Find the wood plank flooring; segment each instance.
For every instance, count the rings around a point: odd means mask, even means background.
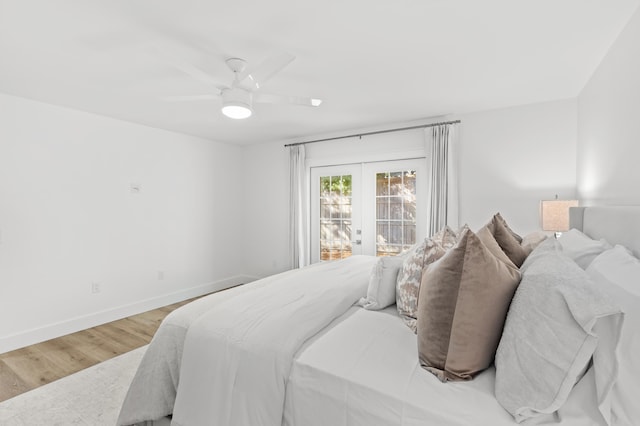
[[[78,332],[9,352],[0,355],[0,402],[79,371],[114,357],[148,344],[164,318],[175,309],[195,299],[188,300]]]

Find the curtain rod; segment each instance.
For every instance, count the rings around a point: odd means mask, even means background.
[[[336,140],[355,137],[359,137],[371,135],[381,134],[400,131],[410,130],[423,128],[434,127],[440,125],[452,124],[456,124],[462,122],[459,120],[455,120],[453,121],[439,122],[435,123],[406,127],[375,131],[368,132],[328,138],[314,140],[302,142],[293,143],[289,144],[285,144],[284,147],[289,147],[294,146],[314,143],[328,141]]]

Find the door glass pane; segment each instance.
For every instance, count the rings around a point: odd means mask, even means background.
[[[376,256],[382,256],[395,255],[411,247],[416,241],[416,173],[413,169],[409,171],[391,171],[376,174]]]
[[[404,203],[403,206],[403,214],[404,220],[410,222],[414,222],[415,224],[416,218],[416,207],[415,202],[413,203]]]
[[[394,220],[402,220],[403,216],[403,205],[404,205],[402,197],[395,197],[391,196],[393,197],[388,197],[389,202],[390,212],[389,219]]]
[[[388,195],[389,187],[389,175],[386,173],[377,173],[376,176],[376,195],[381,196]]]
[[[338,176],[320,176],[320,260],[334,260],[348,257],[352,254],[351,240],[352,198],[352,182],[351,175],[342,175]]]
[[[382,219],[388,219],[389,215],[388,216],[389,206],[388,199],[385,197],[377,197],[376,202],[376,217]]]
[[[403,189],[403,172],[393,172],[389,174],[389,194],[393,196],[396,195],[400,195]]]

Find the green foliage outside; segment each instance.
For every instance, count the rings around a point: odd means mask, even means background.
[[[352,179],[351,175],[346,175],[344,176],[331,176],[321,177],[320,186],[321,184],[321,194],[325,195],[332,194],[339,195],[350,196],[352,192]]]

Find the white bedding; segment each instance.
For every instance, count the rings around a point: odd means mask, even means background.
[[[286,384],[293,357],[304,342],[346,311],[366,293],[371,269],[377,260],[374,256],[355,256],[340,262],[324,263],[272,277],[247,285],[244,289],[211,296],[186,313],[170,317],[150,346],[151,355],[144,358],[125,400],[118,424],[129,424],[157,419],[166,415],[174,397],[172,425],[201,425],[212,424],[242,426],[257,425],[277,425],[281,423]]]
[[[249,285],[238,286],[192,302],[174,311],[167,316],[157,331],[143,358],[130,387],[122,407],[117,424],[122,425],[130,425],[163,418],[173,412],[178,385],[184,340],[190,324],[202,315],[224,301],[250,291],[256,286],[266,285],[278,275]],[[294,274],[293,270],[279,275]]]
[[[514,420],[498,403],[494,395],[494,369],[489,369],[470,382],[444,383],[418,365],[416,334],[403,324],[394,305],[382,311],[370,311],[351,305],[366,293],[369,275],[376,258],[360,256],[345,261],[319,264],[297,271],[291,271],[198,300],[176,311],[164,321],[149,348],[134,379],[122,409],[118,424],[126,425],[159,419],[174,412],[172,425],[266,425],[306,426],[447,425],[515,425]],[[560,423],[569,426],[600,425],[591,370],[578,384],[558,414],[536,419],[528,425]]]
[[[471,381],[442,383],[433,375],[421,368],[418,363],[416,336],[399,318],[395,305],[381,311],[370,311],[354,307],[306,344],[296,357],[288,382],[284,426],[353,426],[357,425],[378,426],[396,425],[411,426],[443,425],[452,426],[485,425],[498,426],[515,424],[514,419],[498,403],[494,395],[495,370],[491,368]],[[597,409],[592,376],[590,372],[583,378],[557,416],[546,416],[526,425],[557,424],[576,426],[603,425]]]

